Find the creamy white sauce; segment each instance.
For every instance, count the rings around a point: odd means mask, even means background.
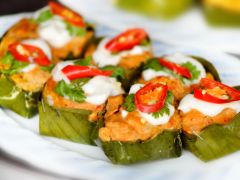
[[[167,107],[169,107],[170,113],[169,115],[165,114],[164,115],[160,117],[155,119],[152,115],[151,113],[144,113],[140,111],[138,111],[143,119],[145,120],[152,125],[157,125],[166,124],[170,119],[172,115],[173,117],[173,115],[175,111],[175,110],[174,106],[170,105]]]
[[[52,57],[51,50],[48,44],[43,40],[38,38],[39,39],[31,39],[23,40],[21,43],[29,45],[35,46],[39,48],[46,54],[50,61]]]
[[[74,63],[74,61],[65,61],[58,63],[54,68],[52,71],[52,77],[54,81],[58,82],[62,80],[66,81],[65,82],[69,84],[70,82],[70,81],[65,75],[62,71],[63,68],[69,65],[73,65]]]
[[[56,48],[60,48],[62,47],[72,40],[73,37],[71,36],[66,28],[66,24],[64,22],[61,18],[57,16],[52,16],[54,17],[49,20],[39,24],[38,33],[41,38],[45,40],[52,46]]]
[[[129,91],[129,94],[134,94],[145,85],[143,84],[136,84],[132,85]]]
[[[20,70],[20,72],[26,73],[31,71],[38,66],[35,64],[30,64]]]
[[[152,69],[146,69],[148,70],[144,70],[142,73],[142,76],[145,81],[148,81],[156,77],[161,76],[166,76],[171,77],[173,76],[169,73],[162,71],[156,71]]]
[[[86,102],[97,105],[100,105],[106,102],[107,98],[110,96],[116,96],[124,93],[123,89],[121,87],[121,83],[117,82],[117,81],[115,78],[103,76],[95,76],[86,83],[86,84],[82,86],[82,88],[86,95]]]
[[[186,55],[184,55],[180,53],[176,53],[176,54],[165,56],[165,59],[171,61],[175,63],[180,64],[188,62],[192,63],[200,72],[200,76],[196,79],[192,81],[185,79],[184,78],[184,82],[186,85],[190,85],[195,84],[199,82],[201,78],[206,77],[206,72],[202,64],[200,63],[196,60]],[[162,71],[156,71],[152,69],[148,69],[143,71],[142,75],[144,79],[145,80],[147,81],[156,77],[161,76],[166,76],[173,77],[172,74]]]
[[[230,108],[236,111],[236,112],[240,112],[240,101],[230,102],[231,103],[217,104],[208,102],[195,98],[194,95],[190,94],[188,95],[187,95],[182,99],[178,108],[180,110],[186,113],[192,110],[193,109],[195,109],[199,111],[205,115],[211,116],[211,117],[215,116],[220,113],[226,108]]]
[[[144,52],[151,51],[151,46],[140,46],[138,45],[133,48],[129,50],[123,51],[117,54],[113,54],[105,48],[105,46],[110,39],[108,38],[106,38],[101,41],[96,50],[93,54],[93,59],[96,64],[100,67],[103,67],[109,65],[117,65],[124,56],[131,55],[143,54]]]
[[[159,125],[167,123],[173,115],[175,111],[175,109],[173,105],[169,104],[168,105],[170,111],[169,115],[165,114],[162,116],[158,118],[154,118],[152,115],[152,113],[144,113],[138,110],[137,110],[142,118],[143,119],[152,125]],[[129,94],[134,94],[145,85],[143,84],[136,84],[132,85],[130,89]],[[121,110],[121,115],[124,120],[127,117],[128,113],[126,110]]]

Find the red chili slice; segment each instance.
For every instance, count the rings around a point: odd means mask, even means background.
[[[140,28],[133,28],[135,29],[130,29],[120,34],[114,38],[109,41],[106,45],[105,47],[110,51],[116,53],[124,50],[128,50],[133,48],[135,46],[139,44],[145,39],[147,38],[147,34],[145,30]]]
[[[106,76],[110,76],[112,75],[112,71],[105,70],[101,70],[96,68],[86,66],[74,65],[68,65],[62,69],[62,72],[66,75],[68,79],[72,80],[80,78],[91,77],[99,75]]]
[[[200,82],[200,84],[204,89],[200,89],[198,88],[194,89],[194,97],[195,97],[204,101],[210,102],[213,103],[220,104],[227,103],[240,100],[240,92],[233,88],[216,81],[206,78],[202,78]],[[205,89],[211,89],[215,88],[218,87],[226,91],[226,92],[229,97],[229,99],[223,99],[215,96],[208,93],[207,93]]]
[[[144,87],[137,91],[137,92],[134,97],[134,101],[136,106],[141,112],[148,113],[152,113],[157,111],[163,108],[165,101],[167,96],[168,88],[167,86],[159,83],[153,84],[155,83],[149,83],[144,86]]]
[[[190,73],[189,69],[179,65],[173,62],[168,61],[162,58],[159,58],[159,63],[163,66],[169,69],[182,76],[190,79],[192,78],[192,74]]]
[[[43,51],[43,50],[35,46],[25,44],[21,43],[14,43],[10,45],[8,50],[14,57],[17,61],[20,61],[29,63],[33,63],[33,62],[40,65],[41,66],[47,66],[51,64],[50,60],[48,58],[44,52]]]
[[[53,14],[59,15],[60,16],[67,21],[72,24],[79,27],[84,27],[85,25],[83,18],[80,15],[73,11],[68,8],[65,7],[55,2],[49,2],[49,4],[48,4]]]

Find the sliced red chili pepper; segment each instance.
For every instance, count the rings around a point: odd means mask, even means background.
[[[163,66],[169,69],[182,76],[190,79],[192,78],[192,74],[190,72],[188,68],[181,66],[173,62],[168,61],[162,58],[159,58],[159,63]]]
[[[147,34],[145,30],[140,28],[133,28],[135,29],[130,29],[120,34],[114,38],[109,41],[106,45],[105,47],[110,51],[116,53],[124,50],[128,50],[133,48],[135,46],[139,44],[145,39],[147,38]]]
[[[100,75],[105,76],[110,76],[112,75],[112,71],[106,70],[102,70],[95,68],[86,66],[74,65],[68,65],[62,69],[62,72],[66,75],[68,79],[72,80],[80,78],[91,77]]]
[[[40,65],[41,66],[47,66],[51,64],[51,63],[47,56],[46,55],[43,51],[43,50],[35,46],[25,44],[21,43],[14,43],[10,45],[8,50],[14,57],[17,61],[20,61],[30,63],[35,63]]]
[[[158,83],[149,83],[144,86],[144,87],[137,91],[137,92],[134,97],[134,101],[136,106],[141,112],[148,113],[152,113],[157,111],[163,108],[167,95],[168,87],[165,85]]]
[[[77,13],[73,11],[68,8],[61,5],[55,2],[51,2],[53,1],[49,2],[49,4],[48,4],[53,14],[59,15],[60,16],[67,21],[72,24],[76,26],[83,27],[85,26],[84,20],[83,20],[82,16],[81,16]]]
[[[202,100],[209,102],[218,104],[227,103],[240,100],[240,92],[233,88],[216,81],[206,78],[202,78],[200,82],[200,85],[205,89],[200,89],[198,88],[194,89],[194,97],[195,97]],[[210,94],[206,92],[206,89],[211,89],[215,88],[218,87],[224,90],[229,97],[229,99],[223,99]]]

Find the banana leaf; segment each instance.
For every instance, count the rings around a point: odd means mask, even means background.
[[[42,101],[38,103],[39,111],[39,124],[40,134],[42,135],[51,136],[80,143],[85,144],[95,145],[94,141],[96,136],[96,134],[98,131],[96,124],[97,123],[91,122],[88,120],[91,113],[91,111],[78,109],[58,109],[51,106],[42,100]]]
[[[211,63],[205,59],[200,57],[194,56],[190,56],[195,59],[203,65],[206,71],[213,75],[214,79],[217,81],[221,82],[220,76],[219,76],[218,72],[212,63]]]
[[[213,160],[234,152],[240,150],[240,113],[238,113],[229,124],[223,125],[216,124],[212,125],[209,126],[204,129],[197,135],[191,135],[184,133],[182,134],[182,138],[183,146],[189,150],[194,154],[200,159],[204,161],[208,161]]]
[[[38,110],[37,104],[40,97],[40,92],[34,92],[36,93],[28,92],[27,92],[17,87],[8,77],[4,75],[0,75],[0,106],[10,109],[20,115],[24,117],[29,118],[37,114]]]
[[[115,2],[116,6],[122,9],[139,13],[144,15],[149,16],[156,18],[172,19],[179,15],[189,8],[193,3],[195,1],[191,0],[116,0]]]
[[[213,7],[205,7],[203,11],[204,11],[205,17],[208,23],[211,25],[220,27],[220,26],[224,27],[226,26],[235,27],[239,27],[240,25],[240,13],[231,12],[227,10],[222,9]]]
[[[102,147],[106,155],[113,163],[118,164],[130,164],[139,162],[144,161],[148,161],[152,160],[170,158],[179,157],[181,154],[182,150],[182,146],[180,136],[180,131],[169,131],[165,130],[153,139],[145,141],[130,142],[112,141],[106,142],[102,141]]]

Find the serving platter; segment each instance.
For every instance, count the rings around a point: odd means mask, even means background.
[[[161,160],[133,165],[128,166],[114,165],[108,160],[100,148],[92,146],[79,144],[53,138],[46,137],[38,135],[38,115],[31,119],[25,119],[10,111],[0,108],[0,148],[10,155],[26,163],[45,171],[71,178],[92,179],[168,179],[212,179],[237,179],[240,175],[239,169],[240,165],[240,151],[220,159],[207,163],[202,162],[190,153],[185,150],[180,158],[165,160]],[[214,64],[218,71],[223,82],[233,86],[240,84],[240,61],[236,58],[226,54],[216,51],[211,51],[204,49],[199,49],[187,47],[173,47],[167,46],[160,42],[154,41],[154,50],[156,55],[171,54],[169,53],[180,52],[191,55],[200,56],[207,59]],[[0,18],[0,27],[5,30],[25,14],[10,16]],[[104,26],[97,26],[97,35],[113,34],[117,32]]]
[[[172,45],[185,45],[194,47],[207,48],[213,50],[220,50],[226,52],[236,53],[240,53],[240,49],[238,48],[240,45],[240,33],[239,28],[216,28],[208,26],[208,25],[200,9],[194,8],[178,18],[172,21],[156,20],[124,11],[118,9],[112,4],[113,0],[89,0],[85,1],[81,0],[76,0],[72,1],[66,0],[59,0],[64,4],[79,12],[91,20],[105,25],[113,29],[122,30],[134,26],[141,26],[147,29],[153,38],[160,40]]]

